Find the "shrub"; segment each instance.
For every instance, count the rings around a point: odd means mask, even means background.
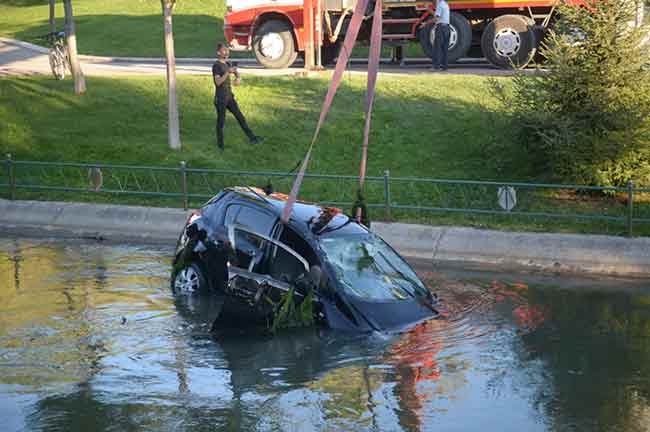
[[[628,23],[634,21],[637,5],[627,0],[590,0],[586,7],[560,6],[558,18],[553,30],[549,31],[541,49],[545,63],[532,74],[524,72],[517,73],[510,87],[493,80],[492,90],[510,115],[510,126],[516,133],[518,143],[524,146],[536,175],[550,181],[622,186],[630,179],[640,185],[650,185],[650,66],[650,52],[647,45],[641,44],[649,29],[645,27],[633,28]]]

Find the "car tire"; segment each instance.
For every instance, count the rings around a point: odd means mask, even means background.
[[[208,288],[206,279],[203,271],[197,263],[191,263],[191,264],[179,270],[175,275],[173,283],[173,291],[180,294],[195,294],[207,291]]]
[[[472,30],[469,21],[462,15],[453,11],[450,15],[450,44],[448,54],[448,62],[453,63],[461,58],[466,57],[471,46],[472,38]],[[430,22],[421,27],[419,34],[419,39],[422,49],[428,57],[433,58],[435,34],[435,22]]]
[[[529,64],[534,57],[537,50],[538,43],[536,34],[534,28],[534,22],[528,18],[520,15],[504,15],[498,17],[490,22],[483,33],[481,40],[481,47],[484,55],[489,62],[493,65],[502,68],[522,68]]]
[[[258,62],[266,68],[274,69],[285,68],[293,64],[297,57],[297,53],[290,25],[284,21],[276,20],[271,20],[264,23],[255,31],[252,44],[253,52]]]

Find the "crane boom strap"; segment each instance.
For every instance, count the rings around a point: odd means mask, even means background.
[[[359,191],[362,192],[364,186],[367,163],[367,154],[372,111],[374,100],[376,83],[379,65],[381,51],[382,31],[382,4],[381,0],[376,0],[371,31],[369,60],[368,65],[367,92],[367,96],[366,113],[360,166],[359,185]],[[360,224],[362,217],[362,207],[356,208],[356,219]]]
[[[328,91],[324,101],[317,126],[310,145],[295,180],[291,191],[284,208],[281,219],[282,223],[286,224],[289,219],[308,165],[312,150],[320,130],[324,123],[341,80],[355,43],[361,25],[363,21],[368,0],[358,0],[348,28]]]

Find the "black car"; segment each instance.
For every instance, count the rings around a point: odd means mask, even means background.
[[[189,218],[178,241],[173,265],[172,286],[175,292],[196,293],[222,292],[227,296],[221,312],[230,324],[243,325],[269,321],[271,313],[277,313],[278,297],[290,291],[298,303],[309,296],[315,321],[331,328],[358,331],[398,331],[423,320],[437,317],[437,297],[430,292],[403,258],[378,236],[337,209],[300,202],[295,203],[290,220],[285,226],[280,220],[287,196],[248,187],[236,187],[223,190]]]

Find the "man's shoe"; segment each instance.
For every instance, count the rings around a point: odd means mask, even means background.
[[[251,138],[249,140],[251,144],[258,144],[263,142],[264,140],[264,138],[260,136],[255,136]]]
[[[224,151],[224,144],[222,143],[217,143],[217,149],[221,151]]]

